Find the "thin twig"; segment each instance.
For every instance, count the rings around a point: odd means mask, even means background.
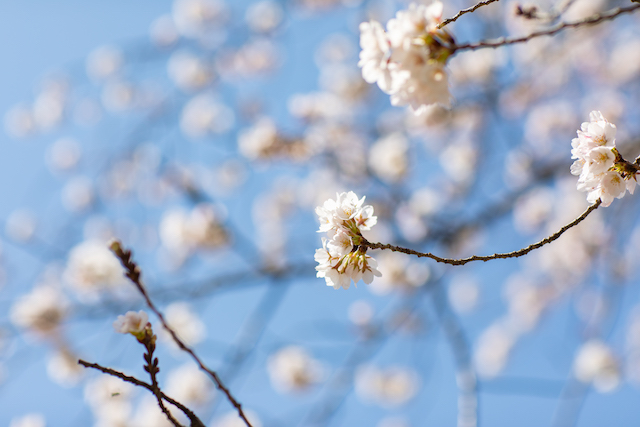
[[[505,253],[498,253],[486,256],[472,256],[460,259],[443,258],[428,252],[424,253],[409,249],[388,244],[372,243],[364,240],[361,245],[374,249],[388,249],[394,251],[416,256],[430,258],[438,262],[453,265],[464,265],[473,261],[487,261],[495,259],[500,259],[515,258],[523,256],[530,252],[556,240],[565,232],[569,229],[577,225],[581,222],[592,212],[600,206],[601,201],[600,199],[584,211],[580,216],[570,223],[562,227],[559,231],[536,243],[516,251]]]
[[[481,1],[475,5],[469,8],[461,10],[454,16],[445,20],[436,27],[440,29],[449,24],[456,21],[460,17],[465,14],[474,12],[474,11],[483,6],[484,6],[500,0],[484,0],[486,1]]]
[[[144,369],[149,373],[152,383],[152,389],[161,410],[172,424],[176,427],[183,427],[174,417],[168,409],[164,405],[157,379],[157,373],[159,372],[158,363],[158,358],[154,358],[153,356],[155,349],[155,342],[156,336],[149,330],[144,339],[141,343],[146,347],[147,351],[144,355],[145,363]]]
[[[155,394],[153,386],[134,377],[128,376],[118,371],[99,365],[99,364],[87,362],[83,360],[78,360],[78,363],[86,368],[92,368],[121,379],[126,382],[145,388]],[[191,422],[191,427],[205,427],[204,423],[197,417],[197,415],[184,405],[163,393],[162,391],[159,391],[160,395],[164,400],[180,409],[189,419]]]
[[[527,42],[532,39],[537,37],[553,35],[568,28],[574,28],[584,26],[593,25],[616,18],[620,15],[633,12],[640,9],[640,2],[634,1],[639,4],[626,7],[619,7],[597,14],[591,16],[581,20],[572,22],[561,22],[547,29],[538,31],[525,36],[510,38],[504,37],[492,40],[488,40],[465,44],[457,45],[453,47],[455,52],[463,50],[474,50],[482,48],[496,48],[501,46]]]
[[[164,316],[155,305],[150,298],[140,279],[141,273],[139,267],[131,259],[131,251],[122,249],[121,243],[115,240],[109,247],[121,262],[126,271],[125,275],[130,279],[144,298],[149,308],[156,314],[164,328],[168,331],[179,348],[189,354],[202,370],[206,372],[212,379],[219,390],[223,392],[231,404],[237,411],[239,416],[245,423],[247,427],[252,427],[243,410],[239,401],[234,398],[230,391],[224,384],[216,372],[207,367],[195,353],[194,351],[183,342],[172,328],[167,323]]]

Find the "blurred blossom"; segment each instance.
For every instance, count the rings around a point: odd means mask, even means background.
[[[123,54],[119,48],[114,46],[103,46],[96,49],[88,56],[86,66],[89,77],[99,81],[115,76],[121,68],[124,62]]]
[[[397,227],[398,227],[403,238],[411,242],[417,242],[425,238],[429,231],[428,225],[422,219],[419,215],[410,208],[410,205],[403,203],[396,209],[395,216],[395,222]]]
[[[275,389],[283,393],[294,393],[304,391],[322,379],[323,375],[323,369],[321,364],[310,356],[304,348],[297,346],[290,346],[280,349],[269,357],[267,364],[268,373],[272,384]]]
[[[173,423],[167,419],[167,417],[160,408],[155,397],[146,395],[140,400],[135,415],[133,418],[133,426],[138,427],[176,427]],[[185,422],[183,414],[176,408],[170,405],[166,405],[170,413],[179,420]]]
[[[407,173],[409,160],[408,155],[409,143],[406,137],[400,133],[395,133],[383,137],[374,143],[370,149],[369,158],[369,165],[374,173],[384,181],[391,182],[397,182],[404,178]]]
[[[167,306],[165,310],[166,321],[178,336],[186,345],[191,346],[198,344],[206,337],[206,326],[187,302],[174,302]],[[160,337],[167,342],[177,346],[172,337],[165,329],[160,330]]]
[[[130,83],[122,81],[114,81],[106,84],[103,90],[101,99],[104,106],[107,110],[117,114],[133,107],[136,100],[136,91],[133,85]]]
[[[220,24],[226,20],[227,14],[227,6],[220,0],[175,0],[173,6],[173,19],[178,32],[185,37],[200,39],[204,41],[209,40],[211,33],[215,33]]]
[[[329,91],[338,95],[343,102],[352,102],[359,101],[367,92],[369,88],[365,81],[361,77],[359,70],[352,65],[334,64],[330,64],[320,68],[319,84],[320,88]],[[351,113],[353,107],[348,109]]]
[[[245,16],[246,22],[251,30],[258,33],[268,33],[278,27],[284,18],[284,12],[280,3],[274,0],[260,0],[248,6]]]
[[[71,169],[77,165],[81,157],[81,146],[75,139],[68,137],[64,137],[56,140],[48,149],[46,157],[47,162],[51,169],[55,171],[65,171]]]
[[[80,298],[92,300],[100,293],[107,290],[114,291],[126,284],[127,280],[124,276],[124,271],[119,261],[108,248],[106,242],[92,240],[88,240],[77,245],[70,250],[64,276],[66,282],[77,292]]]
[[[553,152],[556,148],[554,141],[558,140],[558,137],[564,135],[567,137],[573,133],[577,119],[573,105],[568,101],[560,99],[540,104],[531,108],[527,117],[525,125],[525,138],[528,143],[534,147],[535,151],[538,156]]]
[[[387,408],[391,408],[403,405],[417,394],[419,382],[417,373],[409,369],[397,366],[385,368],[381,368],[371,365],[365,365],[357,368],[355,375],[355,389],[358,396],[364,401],[374,403]]]
[[[289,98],[287,103],[289,112],[294,116],[303,119],[311,121],[320,120],[334,120],[343,122],[349,119],[352,115],[352,111],[339,96],[326,92],[312,92],[301,94],[294,94]]]
[[[273,152],[278,150],[278,144],[280,140],[276,126],[272,119],[266,117],[261,118],[251,127],[240,131],[238,137],[238,148],[241,154],[250,160],[261,158],[269,157],[275,153]]]
[[[348,311],[348,317],[351,322],[357,326],[365,326],[369,324],[372,320],[374,315],[374,311],[372,306],[367,301],[361,300],[357,300],[350,304]]]
[[[207,204],[198,204],[189,212],[182,209],[174,209],[166,211],[160,222],[159,233],[163,246],[172,252],[185,255],[198,249],[214,249],[226,244],[228,237],[222,223],[223,217],[214,206]]]
[[[446,108],[438,104],[435,104],[424,107],[418,114],[409,113],[405,114],[405,121],[410,135],[421,136],[424,132],[426,128],[432,128],[448,124],[452,117],[452,110]],[[429,130],[433,132],[434,128]]]
[[[46,337],[55,332],[66,315],[69,304],[67,298],[62,294],[60,290],[52,286],[41,285],[33,288],[31,292],[18,298],[11,307],[9,315],[11,321],[14,325],[31,330],[42,337]]]
[[[521,333],[527,332],[534,328],[538,323],[543,311],[547,305],[549,296],[544,287],[539,287],[526,276],[520,274],[516,274],[509,277],[504,288],[504,296],[507,302],[508,308],[508,313],[507,320],[512,330]]]
[[[475,168],[477,156],[477,150],[470,141],[457,141],[459,142],[450,144],[440,153],[440,163],[445,172],[455,181],[459,183],[468,183],[475,173]]]
[[[618,387],[620,380],[620,373],[618,363],[611,349],[603,342],[596,339],[593,339],[584,343],[578,350],[575,357],[573,367],[573,371],[577,379],[585,383],[592,383],[594,387],[598,392],[605,393],[610,392]]]
[[[492,378],[500,374],[505,367],[516,338],[503,323],[497,322],[488,327],[479,337],[476,343],[475,349],[473,357],[475,366],[479,375],[485,378]]]
[[[216,418],[209,423],[210,427],[246,427],[246,423],[239,416],[237,411],[232,411],[220,417]],[[243,411],[246,417],[249,421],[252,427],[262,427],[263,425],[255,412],[249,409],[245,409],[243,405]]]
[[[4,120],[5,131],[11,136],[18,138],[22,138],[30,135],[36,131],[36,123],[31,109],[25,106],[20,105],[12,107],[5,115]]]
[[[46,422],[44,417],[40,414],[30,414],[15,418],[10,421],[9,427],[46,427]]]
[[[66,183],[62,190],[62,202],[65,208],[71,212],[80,212],[89,208],[94,200],[94,193],[93,184],[90,178],[86,177],[76,177]]]
[[[72,387],[77,385],[82,378],[85,370],[85,368],[78,363],[78,356],[68,350],[63,348],[55,351],[49,358],[47,362],[47,375],[56,383],[64,387]]]
[[[454,84],[472,83],[479,84],[489,81],[494,75],[495,71],[499,69],[506,64],[507,59],[504,50],[494,49],[484,49],[480,50],[465,52],[457,56],[450,63],[450,70]]]
[[[412,193],[409,202],[410,209],[416,214],[420,216],[430,216],[438,212],[441,208],[445,200],[443,195],[439,193],[435,190],[427,187],[423,187],[416,190]]]
[[[516,200],[513,212],[514,220],[514,224],[517,230],[523,233],[531,233],[537,230],[549,217],[552,212],[553,207],[552,203],[555,197],[554,192],[546,187],[536,187]]]
[[[27,242],[33,237],[36,230],[37,220],[35,216],[31,211],[24,209],[20,209],[12,212],[8,217],[5,224],[5,230],[8,236],[12,239],[19,242]]]
[[[251,77],[268,72],[276,68],[280,64],[281,54],[276,44],[272,41],[266,38],[259,37],[250,40],[242,46],[236,51],[227,50],[218,55],[216,63],[216,70],[225,80],[233,82],[243,78]]]
[[[610,54],[609,68],[609,72],[614,81],[620,84],[631,81],[640,75],[640,38],[636,38],[625,39],[623,43],[617,44]],[[608,116],[607,117],[613,120],[614,119]]]
[[[322,67],[327,64],[342,63],[348,62],[355,58],[359,47],[349,35],[340,33],[334,33],[328,35],[322,42],[315,52],[314,58],[317,66]]]
[[[179,37],[177,29],[171,16],[169,15],[162,15],[153,21],[150,27],[150,38],[155,44],[161,47],[167,47],[176,43]]]
[[[519,188],[530,182],[532,175],[533,157],[527,152],[520,149],[515,149],[508,152],[505,159],[504,182],[510,189]]]
[[[120,420],[125,420],[130,417],[132,410],[132,406],[131,401],[135,392],[134,386],[116,377],[101,374],[88,381],[84,388],[84,399],[92,410],[95,419],[104,423],[108,426],[114,425],[119,427],[122,424],[113,423],[113,421]],[[112,421],[111,424],[104,421]]]
[[[219,134],[224,133],[232,129],[234,125],[234,114],[233,110],[217,101],[211,94],[202,94],[194,97],[186,103],[183,108],[180,120],[180,128],[186,135],[192,138],[201,138],[213,133]]]
[[[195,406],[200,407],[204,405],[210,404],[214,396],[214,384],[209,377],[204,371],[200,370],[198,366],[192,363],[188,363],[172,370],[167,374],[166,385],[162,389],[172,398],[189,407]]]
[[[191,91],[201,89],[207,85],[212,81],[213,77],[212,71],[208,65],[199,57],[187,51],[177,51],[170,56],[168,63],[168,72],[169,76],[178,87],[185,91]]]
[[[387,251],[381,253],[377,256],[378,264],[378,269],[383,275],[371,283],[369,287],[372,293],[379,295],[385,295],[395,291],[402,291],[409,292],[424,285],[428,280],[430,276],[430,270],[427,264],[400,253]]]
[[[60,124],[63,118],[65,106],[65,95],[55,91],[46,92],[46,91],[39,94],[34,101],[33,108],[33,117],[36,124],[41,130],[49,130]]]
[[[465,275],[456,275],[451,281],[448,287],[448,296],[450,304],[455,311],[460,314],[465,314],[474,310],[477,304],[480,292],[480,288],[478,282],[473,277]]]

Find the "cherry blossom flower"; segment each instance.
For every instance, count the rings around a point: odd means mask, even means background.
[[[366,254],[366,249],[359,246],[363,239],[361,231],[370,229],[377,222],[377,218],[373,215],[373,207],[369,205],[364,205],[365,196],[359,199],[355,193],[351,192],[338,193],[335,200],[330,199],[324,202],[323,206],[317,207],[316,212],[321,222],[319,232],[326,232],[328,237],[322,239],[323,247],[316,250],[314,258],[319,264],[316,268],[318,277],[325,278],[327,286],[332,286],[336,289],[340,288],[349,289],[352,279],[355,284],[361,280],[368,284],[372,282],[374,276],[382,276],[377,267],[377,261]]]
[[[572,140],[572,158],[576,159],[571,167],[571,174],[579,176],[577,187],[578,191],[587,191],[587,200],[591,203],[595,203],[599,198],[604,206],[609,206],[615,198],[622,198],[628,189],[631,194],[635,190],[637,169],[623,159],[618,152],[615,144],[616,126],[608,122],[599,111],[594,111],[590,113],[590,121],[582,123],[581,129],[577,131],[578,137]]]
[[[123,315],[118,316],[116,320],[114,321],[113,326],[116,332],[125,334],[130,333],[136,337],[143,333],[149,322],[147,313],[142,310],[138,312],[130,311]]]
[[[451,99],[445,66],[448,58],[453,52],[453,37],[445,30],[436,28],[441,21],[443,6],[441,2],[436,1],[429,5],[411,3],[407,9],[399,11],[387,24],[386,33],[381,24],[375,21],[365,22],[360,25],[361,36],[360,41],[361,51],[359,65],[362,69],[362,77],[369,83],[377,83],[384,92],[390,94],[392,105],[400,106],[407,105],[418,115],[430,104],[450,105]]]

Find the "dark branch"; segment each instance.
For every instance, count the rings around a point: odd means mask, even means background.
[[[114,376],[123,380],[124,381],[144,388],[155,394],[154,388],[153,386],[134,377],[128,376],[118,371],[104,367],[98,364],[87,362],[83,360],[78,360],[78,363],[86,368],[92,368],[100,371],[106,374]],[[202,421],[188,408],[184,405],[168,396],[159,390],[159,394],[164,400],[180,409],[189,419],[191,422],[191,427],[206,427]]]
[[[484,6],[500,0],[486,0],[480,2],[473,6],[469,8],[461,10],[454,16],[445,20],[436,27],[440,29],[449,24],[456,21],[460,17],[465,14],[474,12],[474,11],[483,6]]]
[[[525,255],[532,251],[556,240],[565,232],[569,229],[577,225],[585,219],[592,212],[600,206],[601,200],[598,201],[585,210],[585,212],[573,221],[563,227],[555,233],[544,239],[538,242],[516,251],[505,253],[498,253],[486,256],[472,256],[460,259],[443,258],[428,252],[424,253],[409,249],[388,244],[372,243],[364,240],[362,246],[374,249],[388,249],[394,251],[416,256],[430,258],[438,262],[453,265],[464,265],[473,261],[487,261],[497,259],[517,258]]]
[[[532,39],[543,36],[550,36],[569,28],[575,28],[585,26],[594,25],[609,20],[611,20],[623,14],[633,12],[640,9],[640,2],[638,4],[626,7],[616,8],[597,14],[591,16],[581,20],[572,22],[561,22],[547,29],[538,31],[525,36],[510,38],[502,38],[458,45],[453,48],[455,52],[463,50],[474,50],[482,48],[496,48],[502,46],[527,42]]]
[[[156,314],[164,328],[169,332],[173,339],[180,349],[188,353],[203,371],[207,373],[215,383],[217,388],[224,393],[228,400],[237,411],[240,417],[248,427],[253,427],[243,412],[241,403],[235,399],[228,388],[224,384],[216,372],[207,367],[195,353],[195,352],[182,341],[171,327],[167,323],[164,316],[155,305],[150,298],[140,279],[141,273],[139,267],[131,260],[132,254],[130,250],[124,250],[119,241],[113,241],[110,246],[111,250],[121,262],[126,271],[125,274],[132,282],[143,296],[149,308]]]

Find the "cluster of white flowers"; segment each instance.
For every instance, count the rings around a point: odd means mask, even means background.
[[[379,22],[373,20],[360,24],[360,44],[361,48],[359,65],[362,69],[363,78],[369,83],[376,83],[385,92],[391,95],[391,103],[398,106],[409,105],[414,112],[421,113],[428,105],[437,103],[447,106],[451,105],[447,74],[445,68],[446,61],[453,52],[454,40],[446,30],[436,28],[441,21],[443,6],[441,2],[437,1],[429,5],[411,3],[406,10],[399,11],[394,18],[388,21],[386,32]]]
[[[590,121],[582,123],[581,130],[577,130],[578,138],[572,139],[572,158],[576,159],[571,168],[571,174],[579,176],[577,187],[580,191],[588,192],[587,199],[591,204],[601,198],[602,206],[609,206],[614,198],[622,198],[627,190],[633,194],[636,183],[635,171],[627,170],[616,148],[615,142],[616,126],[608,122],[599,111],[591,111],[590,116]]]
[[[324,277],[328,286],[333,286],[335,290],[341,287],[348,289],[352,280],[356,283],[361,279],[368,284],[372,282],[374,276],[382,276],[377,269],[377,261],[366,254],[366,248],[360,246],[363,239],[361,231],[370,229],[377,221],[377,217],[373,215],[373,207],[369,205],[363,205],[365,198],[359,199],[354,192],[337,194],[336,200],[329,199],[320,207],[316,207],[316,213],[319,217],[321,223],[319,232],[327,232],[328,238],[322,238],[323,247],[316,250],[315,259],[319,264],[316,268],[318,277]]]

